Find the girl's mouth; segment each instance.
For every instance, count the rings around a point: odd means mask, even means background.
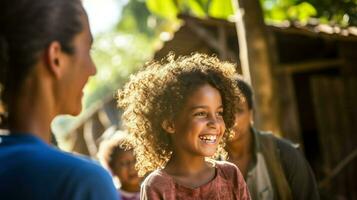
[[[201,141],[202,141],[209,144],[214,144],[217,140],[217,135],[200,135],[199,137]]]

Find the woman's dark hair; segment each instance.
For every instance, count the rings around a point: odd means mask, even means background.
[[[73,42],[74,36],[83,30],[83,25],[81,21],[81,15],[85,14],[80,0],[2,0],[0,3],[0,97],[5,107],[9,102],[11,96],[16,95],[27,75],[31,72],[32,68],[37,61],[42,51],[46,49],[51,42],[58,41],[61,45],[63,52],[70,54],[74,53]]]
[[[253,108],[253,94],[251,86],[241,77],[240,76],[236,78],[237,85],[241,93],[244,97],[246,102],[247,102],[249,110],[252,110]]]

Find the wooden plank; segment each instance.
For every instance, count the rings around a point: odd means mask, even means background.
[[[357,102],[356,96],[357,86],[356,78],[349,79],[345,77],[344,80],[340,77],[316,76],[311,79],[315,111],[318,125],[321,153],[325,162],[324,164],[327,171],[325,172],[327,176],[335,176],[334,180],[330,182],[330,188],[335,194],[343,196],[348,199],[351,199],[357,195],[355,189],[351,189],[356,187],[355,178],[357,175],[356,161],[352,161],[347,167],[343,166],[343,169],[339,169],[343,160],[354,151],[357,146],[356,129],[356,109],[355,102]],[[326,182],[322,184],[326,186]]]
[[[344,99],[345,99],[346,105],[346,113],[350,119],[349,123],[350,129],[351,127],[350,133],[348,137],[348,143],[350,152],[351,150],[357,147],[357,130],[356,126],[357,120],[357,108],[356,104],[357,100],[357,77],[355,76],[351,76],[344,79],[344,84],[346,88],[346,95]],[[348,178],[346,187],[350,193],[349,199],[357,199],[357,190],[356,192],[357,184],[356,180],[357,174],[357,159],[356,159],[348,166],[347,173],[347,178]]]
[[[93,133],[95,130],[93,126],[94,120],[95,119],[91,118],[84,123],[83,134],[85,141],[85,143],[89,152],[90,156],[94,158],[96,157],[97,150],[98,150],[97,146],[95,142],[94,133]]]
[[[206,43],[207,45],[218,52],[219,52],[221,59],[230,58],[236,57],[232,50],[228,49],[226,43],[226,39],[225,32],[223,36],[220,32],[220,34],[218,38],[215,35],[208,30],[193,21],[187,21],[186,24],[190,29],[194,33],[199,37],[197,38],[202,38]],[[222,41],[222,38],[219,38],[220,37],[224,36],[223,37],[224,41]],[[222,26],[219,30],[222,32]]]
[[[307,72],[325,69],[331,68],[335,68],[343,65],[344,63],[342,59],[320,59],[318,60],[314,60],[306,61],[298,63],[293,63],[281,64],[277,66],[278,67],[273,70],[277,74],[291,74],[296,73]]]
[[[75,138],[75,140],[71,149],[70,150],[71,152],[75,152],[80,154],[87,155],[88,155],[89,157],[90,153],[86,144],[85,141],[83,133],[83,126],[81,126],[73,132],[72,132],[70,136],[70,140]]]
[[[322,155],[323,161],[323,165],[322,169],[324,174],[325,174],[329,173],[333,165],[332,162],[333,162],[331,157],[329,153],[329,146],[332,146],[330,136],[331,138],[330,132],[328,127],[324,125],[326,116],[330,116],[328,114],[328,110],[323,108],[329,107],[328,106],[328,102],[321,100],[326,98],[326,88],[325,82],[318,81],[316,78],[311,80],[311,83],[313,99],[317,121],[317,123],[319,131],[319,135],[320,151]],[[315,111],[311,111],[309,112],[313,112]]]
[[[301,134],[299,118],[295,93],[295,89],[293,83],[292,77],[289,75],[283,74],[278,76],[277,77],[277,85],[279,93],[278,94],[280,107],[279,112],[280,110],[280,121],[282,132],[282,136],[289,139],[295,143],[299,143],[303,149],[303,144],[301,138]]]

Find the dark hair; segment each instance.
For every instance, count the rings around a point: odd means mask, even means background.
[[[237,85],[240,91],[248,105],[248,107],[251,111],[253,108],[253,94],[251,86],[241,77],[240,76],[236,78]]]
[[[81,16],[84,12],[82,5],[80,0],[1,0],[0,5],[0,95],[6,107],[12,95],[15,95],[20,88],[28,74],[31,72],[32,68],[37,61],[41,51],[47,48],[50,43],[57,40],[61,45],[63,51],[69,54],[74,53],[73,40],[76,34],[80,32],[83,28],[81,20]]]
[[[113,136],[109,138],[102,141],[99,146],[99,150],[97,154],[97,156],[101,164],[106,168],[113,172],[115,169],[115,160],[120,153],[132,150],[132,147],[128,138],[129,137],[128,133],[127,133],[123,131],[117,131]]]

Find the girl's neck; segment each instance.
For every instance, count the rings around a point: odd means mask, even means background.
[[[165,171],[169,174],[171,174],[181,176],[187,176],[196,174],[201,172],[205,170],[210,167],[206,161],[205,162],[205,157],[201,156],[190,157],[177,154],[173,153],[170,159],[165,168]]]
[[[185,160],[187,159],[181,159],[178,157],[173,155],[168,163],[165,168],[164,171],[172,177],[176,183],[189,188],[196,188],[201,186],[211,181],[215,176],[216,172],[215,168],[212,163],[207,162],[204,157],[198,157],[195,159]]]

